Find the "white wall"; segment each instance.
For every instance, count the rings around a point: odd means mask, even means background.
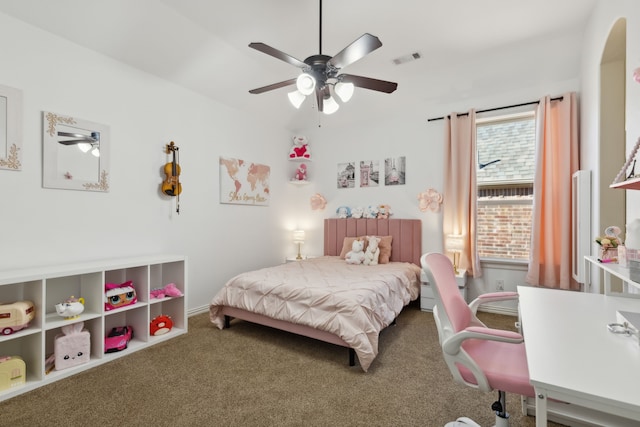
[[[204,307],[228,278],[242,270],[280,263],[288,249],[280,218],[285,209],[286,193],[275,184],[270,208],[219,204],[219,156],[231,156],[272,166],[271,183],[285,181],[283,168],[291,134],[283,129],[274,128],[194,93],[114,61],[0,13],[0,83],[23,90],[24,106],[23,113],[24,129],[22,171],[0,171],[0,181],[5,189],[0,210],[1,237],[0,270],[151,253],[177,253],[189,256],[189,279],[188,308]],[[109,125],[111,132],[111,187],[108,193],[42,189],[42,110]],[[175,214],[175,203],[158,191],[165,176],[162,169],[167,159],[163,149],[172,139],[180,147],[181,181],[183,186],[180,215]],[[268,242],[276,250],[265,248],[263,242]]]

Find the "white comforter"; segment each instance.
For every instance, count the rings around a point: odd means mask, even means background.
[[[413,264],[395,262],[376,266],[350,265],[338,257],[321,257],[303,261],[290,263],[240,274],[229,281],[213,299],[210,306],[210,320],[221,329],[225,326],[221,306],[235,307],[277,319],[304,325],[336,334],[355,350],[363,370],[367,371],[378,352],[378,336],[380,331],[391,323],[409,302],[418,298],[420,289],[420,268]]]

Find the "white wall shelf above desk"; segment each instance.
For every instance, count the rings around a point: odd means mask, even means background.
[[[640,283],[631,280],[629,268],[620,266],[619,264],[611,262],[607,263],[600,262],[596,256],[585,256],[585,270],[587,277],[585,284],[585,290],[587,289],[586,285],[591,283],[590,276],[591,269],[589,263],[604,271],[604,283],[605,287],[604,291],[605,295],[623,296],[627,297],[640,298]],[[625,288],[622,292],[613,292],[611,288],[611,277],[613,276],[622,280]]]

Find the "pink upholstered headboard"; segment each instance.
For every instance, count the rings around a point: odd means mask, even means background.
[[[421,244],[422,240],[421,219],[350,219],[329,218],[324,220],[324,255],[337,256],[341,253],[344,237],[354,237],[368,235],[385,236],[389,235],[393,236],[392,242],[391,261],[410,262],[420,267],[420,258],[422,254]]]

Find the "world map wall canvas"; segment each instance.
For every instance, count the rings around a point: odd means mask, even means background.
[[[220,203],[227,204],[235,204],[259,206],[268,206],[270,197],[269,179],[270,175],[270,167],[266,165],[234,158],[220,157]]]

